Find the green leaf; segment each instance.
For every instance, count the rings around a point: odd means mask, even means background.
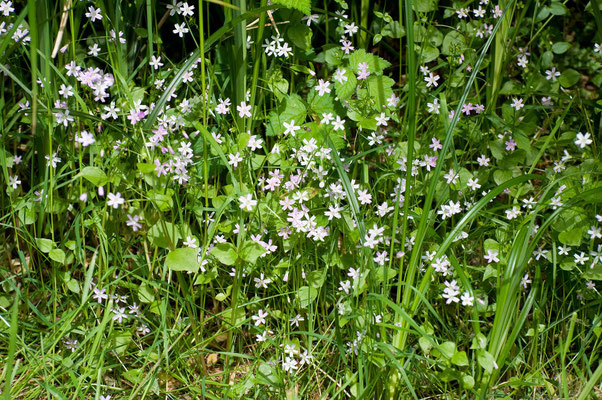
[[[437,47],[432,46],[427,44],[418,49],[417,50],[420,55],[420,59],[421,63],[428,63],[434,60],[438,57],[440,53]]]
[[[302,23],[293,23],[286,32],[289,39],[294,45],[306,51],[311,50],[311,44],[312,32],[310,28],[306,24]]]
[[[308,281],[311,287],[318,289],[322,287],[325,282],[327,275],[327,268],[322,268],[322,269],[311,271],[308,276]]]
[[[281,69],[272,69],[268,71],[267,84],[269,88],[279,101],[288,93],[289,86],[289,82],[284,78]]]
[[[583,273],[582,277],[584,278],[582,279],[595,280],[602,280],[602,265],[598,265],[594,268],[588,269],[587,271]]]
[[[574,246],[579,246],[582,241],[584,230],[587,228],[584,226],[579,226],[567,231],[561,232],[558,236],[559,241],[565,245]]]
[[[306,15],[310,15],[311,9],[311,0],[274,0],[273,3],[282,5],[288,8],[296,9],[300,11]]]
[[[159,221],[149,229],[148,236],[152,244],[158,247],[166,248],[175,247],[178,241],[181,237],[180,232],[177,226],[169,222]]]
[[[462,385],[464,389],[471,389],[474,387],[475,383],[475,379],[470,375],[463,375],[462,378]]]
[[[318,289],[311,287],[307,286],[303,286],[298,289],[296,296],[296,299],[299,307],[304,309],[308,308],[311,303],[317,298],[318,293]]]
[[[445,358],[446,359],[451,359],[456,352],[456,345],[454,342],[448,341],[440,345],[440,347],[434,352],[439,352],[441,356]]]
[[[75,293],[79,293],[80,291],[80,287],[79,282],[75,279],[72,278],[67,281],[67,288],[71,291]]]
[[[570,87],[574,85],[579,81],[581,74],[575,70],[573,69],[568,69],[564,71],[563,71],[559,79],[560,84],[564,87]]]
[[[269,122],[265,133],[269,136],[275,136],[280,135],[285,131],[284,122],[289,123],[294,120],[296,125],[300,126],[305,122],[306,116],[306,107],[303,101],[299,95],[293,94],[294,95],[285,96],[277,111],[270,112],[269,117]]]
[[[141,303],[152,303],[155,299],[154,292],[151,287],[151,286],[146,283],[143,283],[139,286],[138,291],[138,298]]]
[[[353,72],[357,72],[360,63],[367,63],[369,68],[368,67],[368,72],[379,75],[382,74],[383,70],[391,66],[391,63],[382,58],[369,53],[362,49],[355,51],[348,56],[350,66]]]
[[[562,54],[566,52],[570,47],[570,44],[567,42],[555,42],[552,47],[552,51],[556,54]]]
[[[223,264],[230,266],[234,265],[238,257],[237,251],[233,244],[227,242],[225,243],[221,243],[217,245],[211,249],[210,254],[212,255],[219,261]]]
[[[469,364],[467,355],[465,351],[459,351],[452,356],[451,361],[454,365],[461,366],[466,366]]]
[[[458,55],[462,53],[466,46],[466,41],[464,36],[456,30],[452,30],[444,37],[442,45],[442,53],[445,55]]]
[[[266,249],[260,244],[256,242],[252,241],[245,241],[242,246],[240,253],[240,257],[245,261],[252,264],[255,263],[258,258],[266,252]]]
[[[172,209],[173,205],[173,200],[171,194],[173,191],[172,189],[168,189],[168,192],[164,194],[157,192],[153,190],[149,190],[147,193],[149,199],[156,205],[159,210],[164,212]]]
[[[337,80],[335,80],[335,87],[336,93],[339,98],[343,100],[349,99],[354,92],[357,86],[357,79],[355,74],[351,70],[347,69],[343,75],[348,79],[341,83]]]
[[[84,167],[76,177],[82,177],[84,178],[93,184],[98,187],[103,186],[108,182],[107,176],[101,168],[88,166]]]
[[[37,238],[35,239],[36,245],[40,250],[41,251],[45,253],[49,253],[54,247],[55,245],[53,241],[49,239],[41,238]]]
[[[487,351],[483,350],[479,350],[478,352],[477,350],[477,359],[480,366],[487,371],[487,373],[491,374],[494,368],[495,361],[493,355]]]
[[[53,249],[49,251],[49,257],[53,260],[61,264],[64,264],[65,258],[65,253],[63,250],[56,248],[58,249]]]
[[[180,248],[170,251],[165,260],[165,266],[171,270],[178,271],[197,272],[200,265],[198,261],[197,254],[197,249],[190,247],[186,247],[184,248]]]
[[[438,0],[417,0],[413,2],[413,7],[415,11],[424,13],[433,11],[437,8],[438,4]]]
[[[393,93],[392,87],[395,83],[395,81],[387,76],[377,75],[371,75],[366,79],[367,88],[371,98],[375,100],[376,104],[377,110],[382,110],[383,106],[386,106],[387,102],[386,99],[390,97]]]

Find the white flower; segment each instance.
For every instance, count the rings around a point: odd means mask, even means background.
[[[286,357],[282,364],[282,368],[287,372],[293,372],[293,371],[298,369],[297,363],[294,358],[288,357]]]
[[[329,89],[330,82],[319,79],[318,84],[315,89],[319,94],[319,96],[323,96],[325,92],[326,93],[330,93],[331,91],[330,87]]]
[[[376,126],[387,126],[387,122],[390,118],[386,116],[386,115],[383,111],[380,115],[380,116],[375,117],[376,122]]]
[[[102,20],[103,17],[101,13],[101,9],[100,8],[96,9],[92,6],[88,7],[88,11],[85,15],[86,17],[90,19],[91,22],[95,22],[97,20]]]
[[[511,106],[513,108],[517,111],[524,107],[523,100],[524,99],[514,98],[512,103]]]
[[[346,129],[344,127],[345,120],[340,118],[341,117],[337,116],[335,121],[333,121],[333,127],[335,131],[338,130],[342,130]]]
[[[346,74],[346,70],[344,69],[338,68],[335,73],[334,77],[335,81],[340,82],[338,83],[342,84],[348,80],[347,76],[344,74]]]
[[[0,12],[1,10],[3,16],[10,16],[11,13],[15,10],[12,6],[12,1],[4,1],[0,2]]]
[[[489,249],[488,251],[487,249],[487,255],[484,256],[484,257],[488,262],[489,263],[495,262],[499,262],[499,260],[498,256],[499,252],[498,251]]]
[[[252,318],[255,323],[255,326],[259,326],[264,324],[266,323],[266,319],[264,319],[268,316],[268,312],[265,312],[261,309],[259,309],[257,315],[253,315]]]
[[[438,85],[437,81],[440,79],[439,75],[435,75],[431,72],[429,72],[429,75],[424,77],[425,82],[427,87],[431,87],[432,86],[437,87]]]
[[[184,35],[185,34],[189,32],[188,28],[185,25],[185,23],[180,23],[182,24],[175,24],[174,27],[173,33],[176,34],[178,34],[181,39]]]
[[[245,101],[244,101],[239,105],[237,106],[237,110],[240,118],[247,117],[251,117],[251,112],[250,112],[252,107],[251,105],[247,105]]]
[[[576,134],[576,138],[574,143],[579,147],[583,149],[584,148],[589,145],[593,142],[590,138],[591,134],[586,132],[585,134],[584,134],[580,132]]]
[[[108,195],[109,200],[107,201],[107,205],[116,209],[121,205],[125,203],[125,201],[121,196],[121,195],[118,191],[116,194],[110,193]]]
[[[153,55],[152,57],[152,61],[148,63],[156,70],[160,68],[160,67],[164,65],[165,64],[161,63],[161,56],[157,57]]]
[[[301,129],[301,127],[295,125],[295,121],[293,120],[292,119],[290,123],[288,123],[284,122],[283,124],[286,129],[285,130],[284,135],[286,135],[290,134],[294,137],[296,133],[297,130]]]
[[[252,194],[248,194],[245,196],[240,196],[239,199],[240,204],[240,208],[250,212],[254,209],[252,208],[257,205],[257,201],[253,199],[253,198]]]
[[[119,308],[113,309],[112,311],[114,314],[112,318],[113,320],[119,322],[117,323],[122,323],[123,319],[127,319],[128,317],[126,313],[125,312],[125,307],[121,307]]]

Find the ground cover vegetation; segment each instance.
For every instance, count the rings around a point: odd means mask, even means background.
[[[6,399],[385,399],[594,398],[601,394],[602,172],[600,150],[602,63],[602,20],[599,1],[515,0],[389,0],[158,1],[1,0],[0,9],[0,397]]]

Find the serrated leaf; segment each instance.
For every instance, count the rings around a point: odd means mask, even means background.
[[[311,0],[273,0],[273,3],[282,5],[288,8],[296,9],[300,11],[306,15],[310,15],[311,9]]]
[[[350,98],[354,92],[357,86],[357,79],[355,74],[351,70],[346,69],[343,75],[348,79],[342,83],[335,79],[335,87],[336,93],[339,99],[345,100]]]
[[[180,248],[170,251],[165,260],[165,266],[171,270],[178,271],[197,272],[200,265],[198,261],[197,252],[196,248],[188,247]]]
[[[217,244],[212,250],[211,248],[210,254],[214,256],[217,260],[226,265],[231,266],[235,264],[238,257],[237,251],[233,244],[228,242],[224,243]]]
[[[269,117],[269,122],[265,133],[269,136],[275,136],[280,135],[285,131],[284,122],[289,123],[294,120],[296,125],[302,125],[306,118],[306,107],[303,101],[299,95],[293,94],[294,95],[285,96],[282,102],[278,108],[278,110],[270,112]]]
[[[103,170],[97,167],[88,166],[83,168],[77,176],[78,177],[83,177],[94,185],[98,187],[100,186],[104,186],[108,181],[107,175],[105,174]]]
[[[382,74],[383,70],[391,66],[391,63],[382,58],[369,53],[362,49],[355,51],[348,56],[350,68],[351,68],[353,73],[358,72],[358,67],[360,63],[368,63],[368,71],[371,75],[374,74]]]

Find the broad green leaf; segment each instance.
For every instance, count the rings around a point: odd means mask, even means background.
[[[141,303],[152,303],[155,299],[154,292],[151,286],[146,283],[143,283],[139,286],[138,291],[138,298]]]
[[[556,54],[562,54],[566,52],[570,47],[570,44],[567,42],[556,42],[552,47],[552,51]]]
[[[461,366],[466,366],[469,364],[467,355],[465,351],[461,351],[457,352],[452,356],[451,361],[454,365]]]
[[[180,248],[170,251],[165,260],[165,266],[171,270],[178,271],[197,272],[200,265],[198,261],[197,252],[196,248],[188,247]]]
[[[467,389],[471,389],[474,387],[475,383],[475,379],[470,375],[463,375],[462,378],[462,384],[463,388]]]
[[[108,181],[107,175],[105,174],[103,170],[97,167],[86,166],[88,167],[84,167],[76,177],[82,177],[84,178],[93,184],[98,187],[100,186],[104,186]]]
[[[225,243],[221,243],[217,245],[211,249],[210,254],[214,256],[217,260],[226,265],[231,266],[235,264],[238,257],[237,251],[233,244],[227,242]]]
[[[153,245],[164,248],[175,247],[178,241],[181,237],[178,227],[170,222],[159,221],[150,228],[148,233],[148,237]]]
[[[602,264],[599,264],[593,268],[590,268],[585,271],[582,275],[583,280],[584,279],[591,280],[602,280]]]
[[[308,281],[311,287],[318,289],[322,287],[325,282],[327,275],[327,268],[322,268],[322,269],[311,271],[308,275]]]
[[[291,123],[293,120],[297,126],[302,126],[306,118],[306,107],[303,101],[299,95],[293,94],[294,95],[285,96],[282,102],[278,108],[278,110],[270,112],[269,117],[269,122],[265,133],[269,136],[281,135],[285,130],[284,123]]]
[[[414,11],[422,12],[426,13],[427,12],[435,11],[438,5],[438,0],[416,0],[412,3]]]
[[[63,264],[65,260],[65,252],[62,250],[57,248],[49,251],[49,257],[53,260],[59,263]]]
[[[578,226],[574,228],[563,232],[558,235],[558,240],[565,245],[574,246],[579,246],[582,241],[584,230],[587,228],[584,226]]]
[[[445,55],[460,55],[466,47],[466,40],[464,36],[456,30],[451,30],[444,38],[442,44],[442,53]]]
[[[41,251],[45,253],[49,253],[54,247],[55,245],[53,241],[49,239],[41,238],[37,238],[35,239],[36,245],[40,250]]]
[[[163,194],[150,189],[147,193],[148,197],[156,206],[159,210],[164,212],[172,209],[173,205],[173,200],[171,194],[173,191],[172,189],[168,189],[167,193]]]
[[[311,303],[317,298],[318,293],[318,289],[308,286],[303,286],[298,289],[296,296],[297,303],[299,307],[304,309],[308,308]]]
[[[300,11],[306,15],[309,15],[311,11],[311,0],[273,0],[273,3],[282,5],[288,8],[296,9]]]
[[[377,110],[382,110],[387,103],[387,98],[390,98],[393,93],[392,87],[395,83],[395,81],[387,76],[377,75],[371,75],[366,79],[367,88],[371,98],[375,101]]]
[[[260,244],[256,242],[252,241],[245,241],[242,246],[240,253],[240,258],[247,262],[252,264],[255,263],[258,258],[266,252],[266,249]]]
[[[570,87],[576,84],[579,80],[581,76],[581,74],[575,70],[570,68],[564,71],[563,71],[559,79],[560,84],[564,87]]]
[[[487,371],[487,373],[491,374],[494,368],[495,362],[493,355],[487,351],[483,350],[479,350],[478,352],[477,350],[477,359],[480,366]]]
[[[302,23],[293,23],[286,32],[289,39],[294,45],[306,51],[311,50],[311,44],[312,32],[310,28],[306,24]]]
[[[357,79],[355,74],[348,68],[346,67],[344,75],[347,79],[342,82],[335,80],[335,87],[336,93],[338,98],[344,100],[349,99],[355,91],[357,84]]]
[[[355,74],[359,71],[358,67],[360,63],[368,63],[368,71],[371,75],[375,74],[379,75],[387,68],[391,66],[391,63],[382,58],[377,56],[370,53],[366,53],[366,51],[362,49],[355,51],[348,56],[349,62],[350,67]]]

